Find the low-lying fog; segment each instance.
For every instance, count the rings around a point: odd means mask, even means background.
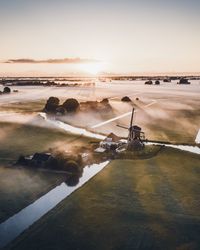
[[[168,83],[161,82],[160,86],[153,85],[147,86],[141,81],[114,81],[111,83],[97,83],[95,87],[29,87],[25,86],[19,87],[10,87],[16,89],[20,92],[0,96],[1,111],[4,105],[11,105],[15,102],[22,102],[26,103],[33,101],[47,100],[50,96],[57,96],[62,102],[68,98],[75,98],[79,101],[101,100],[108,97],[113,110],[108,114],[102,114],[90,111],[86,113],[80,112],[74,115],[69,115],[57,118],[60,120],[75,126],[85,128],[94,132],[107,134],[112,131],[121,136],[127,136],[128,131],[115,125],[119,124],[128,126],[130,121],[130,112],[133,106],[137,109],[134,118],[134,122],[142,127],[145,132],[148,139],[154,139],[163,138],[172,140],[175,132],[175,134],[183,134],[183,141],[185,136],[195,138],[199,128],[200,120],[199,103],[200,105],[199,96],[200,86],[199,81],[192,81],[192,85],[178,85],[174,82]],[[36,126],[53,127],[53,125],[47,122],[35,113],[31,114],[23,114],[15,110],[15,112],[0,112],[0,116],[1,122],[7,121],[8,122],[26,123]],[[112,118],[128,113],[122,118],[92,129],[92,127]],[[125,103],[121,102],[121,98],[126,95],[132,99],[133,103]]]

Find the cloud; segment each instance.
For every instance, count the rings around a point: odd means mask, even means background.
[[[20,58],[18,59],[10,59],[6,61],[3,62],[5,63],[9,63],[13,64],[15,63],[38,64],[42,63],[55,64],[73,64],[86,63],[90,63],[99,62],[99,61],[94,59],[76,58],[71,58],[55,59],[51,59],[39,60],[24,58]]]

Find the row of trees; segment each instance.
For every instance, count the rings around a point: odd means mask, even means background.
[[[109,103],[109,100],[106,98],[99,102],[97,101],[91,101],[83,102],[79,103],[76,99],[72,98],[67,99],[63,104],[60,104],[60,100],[56,97],[51,96],[47,101],[44,108],[44,112],[49,113],[53,113],[53,114],[57,113],[65,115],[63,114],[68,113],[74,113],[79,110],[81,109],[81,110],[86,112],[91,110],[92,111],[100,112],[100,113],[104,112],[108,112],[112,110],[112,108]]]
[[[80,104],[79,103],[76,99],[72,98],[67,99],[64,103],[60,105],[60,100],[56,97],[50,97],[47,101],[46,105],[45,106],[44,111],[48,113],[54,113],[58,112],[62,114],[64,114],[66,112],[70,113],[72,112],[76,112],[79,108]]]

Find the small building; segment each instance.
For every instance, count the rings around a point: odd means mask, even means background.
[[[48,160],[52,157],[50,153],[35,153],[34,155],[28,156],[20,156],[16,164],[19,165],[28,166],[41,167],[45,167],[46,164]]]
[[[122,139],[113,133],[110,133],[104,140],[100,142],[99,147],[94,151],[97,152],[102,153],[106,151],[107,150],[115,150],[119,147],[124,144],[123,140],[120,140]]]

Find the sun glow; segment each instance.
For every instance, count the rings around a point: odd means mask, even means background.
[[[86,73],[93,74],[91,75],[96,75],[100,73],[104,70],[105,70],[105,65],[106,67],[105,63],[99,62],[97,63],[88,63],[80,64],[80,70]]]

